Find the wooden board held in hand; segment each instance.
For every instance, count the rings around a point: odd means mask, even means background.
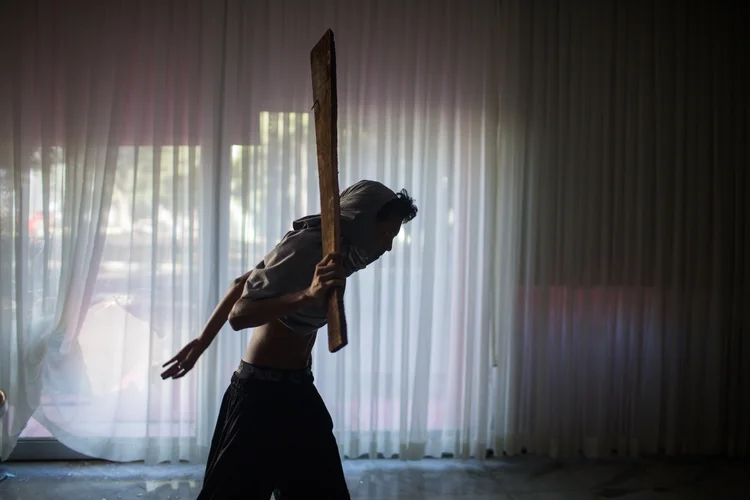
[[[311,51],[311,63],[318,167],[321,208],[321,221],[323,240],[323,255],[340,252],[340,242],[341,238],[337,151],[337,106],[335,50],[333,32],[329,29]],[[333,353],[347,345],[348,339],[342,289],[334,289],[328,301],[328,337],[329,351]]]

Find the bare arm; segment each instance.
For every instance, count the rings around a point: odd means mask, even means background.
[[[166,369],[161,375],[163,379],[171,378],[176,379],[181,378],[189,372],[228,319],[233,329],[238,330],[262,325],[305,306],[323,301],[331,287],[345,285],[345,274],[340,262],[340,256],[331,253],[317,265],[312,282],[307,289],[279,297],[262,300],[249,300],[242,297],[246,282],[251,273],[247,273],[235,280],[213,312],[199,337],[195,339],[182,348],[179,353],[163,365]]]
[[[229,324],[235,330],[258,327],[284,316],[288,315],[302,308],[317,304],[323,301],[331,287],[344,286],[345,280],[344,270],[341,266],[341,257],[336,254],[328,254],[316,267],[312,282],[309,287],[303,290],[268,299],[254,300],[240,297],[236,302],[229,313]]]
[[[208,346],[218,334],[222,327],[226,323],[233,308],[242,295],[245,284],[252,271],[250,271],[239,277],[234,280],[223,297],[210,316],[199,337],[200,341]]]
[[[295,312],[301,308],[314,304],[315,298],[309,294],[307,289],[278,297],[261,300],[252,300],[244,298],[237,300],[228,317],[230,326],[237,331],[248,328],[254,328]]]
[[[214,310],[199,336],[181,349],[179,353],[163,365],[166,369],[161,375],[162,379],[170,378],[175,379],[181,378],[189,372],[203,353],[218,334],[220,330],[226,322],[229,314],[236,302],[241,296],[250,271],[234,280],[224,296]]]

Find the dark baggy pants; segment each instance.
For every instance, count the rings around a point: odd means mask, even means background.
[[[350,499],[336,442],[332,432],[333,423],[323,401],[315,387],[310,369],[299,371],[274,370],[259,368],[243,362],[233,376],[223,399],[211,446],[202,489],[197,500],[246,500],[268,500],[274,490],[280,490],[282,500],[308,499]]]

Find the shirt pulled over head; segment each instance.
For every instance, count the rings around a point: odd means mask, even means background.
[[[304,217],[293,222],[293,231],[288,232],[252,271],[245,285],[243,298],[251,300],[263,300],[301,291],[308,287],[312,281],[316,265],[323,259],[322,250],[321,218],[319,214]],[[340,195],[341,217],[341,229],[344,241],[342,249],[347,277],[377,260],[382,254],[376,231],[377,213],[387,203],[397,197],[394,192],[379,182],[363,180],[344,190]],[[325,307],[310,306],[278,320],[293,331],[302,334],[312,334],[327,323],[327,311]]]

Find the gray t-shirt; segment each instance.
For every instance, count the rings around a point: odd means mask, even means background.
[[[264,300],[304,290],[312,281],[316,265],[322,260],[322,238],[319,215],[304,217],[294,222],[292,231],[288,232],[279,243],[252,271],[245,285],[243,298],[253,300]],[[381,256],[377,239],[374,229],[378,211],[389,201],[396,197],[394,192],[378,182],[365,180],[355,184],[341,193],[341,224],[344,241],[342,252],[345,257],[344,265],[347,277],[369,265]],[[290,315],[280,318],[281,322],[293,331],[303,335],[312,334],[327,323],[327,309],[321,305],[301,309]]]

